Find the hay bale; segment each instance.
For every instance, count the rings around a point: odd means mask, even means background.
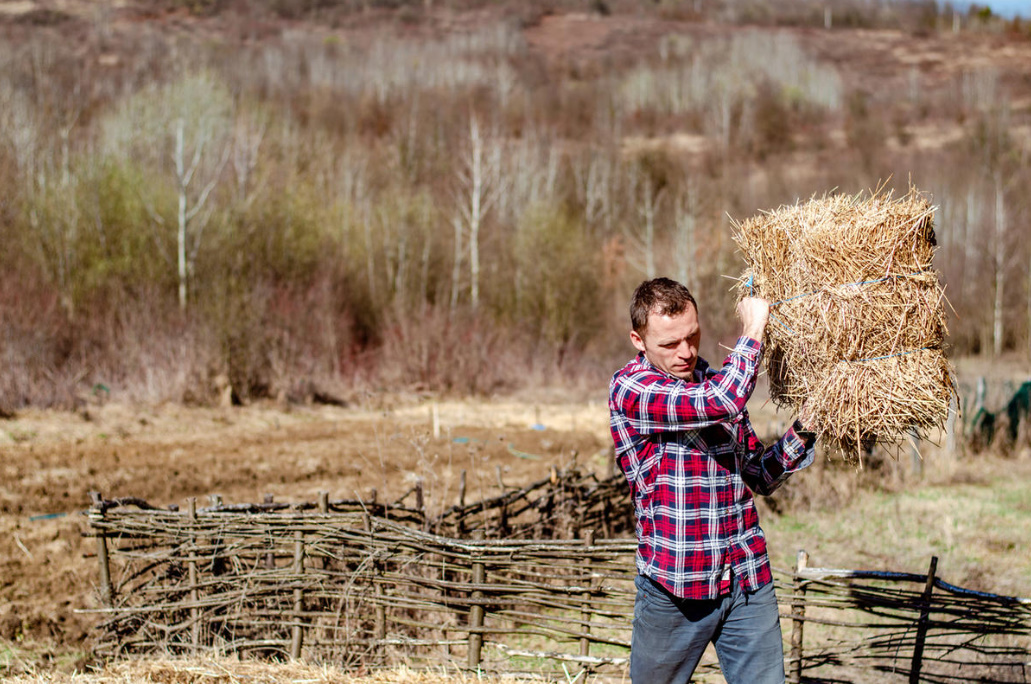
[[[861,450],[875,442],[899,444],[912,429],[923,435],[944,425],[955,388],[954,372],[942,349],[947,332],[944,294],[931,263],[936,246],[932,224],[934,209],[923,195],[914,189],[896,201],[890,193],[836,194],[763,213],[734,226],[734,237],[748,264],[738,294],[760,296],[771,301],[771,321],[767,328],[765,361],[773,402],[792,411],[826,444],[861,466]]]

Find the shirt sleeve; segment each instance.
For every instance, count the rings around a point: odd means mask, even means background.
[[[815,438],[811,433],[802,433],[801,427],[796,421],[780,439],[768,448],[759,440],[745,412],[739,425],[739,443],[743,445],[745,452],[745,460],[742,470],[742,479],[753,492],[765,496],[772,494],[791,474],[807,467],[813,463]]]
[[[612,394],[612,410],[622,414],[637,432],[644,435],[675,431],[694,430],[734,418],[741,414],[754,388],[761,348],[760,343],[748,337],[741,336],[719,371],[701,382],[686,382],[655,370],[630,373],[615,378]]]

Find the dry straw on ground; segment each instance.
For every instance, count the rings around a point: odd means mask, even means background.
[[[828,445],[861,466],[863,447],[876,442],[898,444],[911,430],[923,434],[945,424],[954,387],[954,373],[942,349],[946,334],[945,297],[931,264],[936,245],[932,223],[935,208],[915,188],[899,200],[884,192],[827,196],[761,214],[735,225],[735,237],[748,265],[740,287],[741,297],[752,293],[772,302],[765,359],[773,401],[791,410]]]
[[[273,684],[303,683],[310,684],[492,684],[516,684],[532,681],[528,679],[497,679],[469,674],[421,671],[403,667],[366,674],[350,674],[334,667],[310,665],[302,662],[273,663],[256,661],[237,661],[229,659],[173,658],[153,658],[115,662],[93,672],[69,674],[54,672],[18,676],[7,680],[13,684],[133,684],[140,683],[163,684],[239,684],[257,682]]]

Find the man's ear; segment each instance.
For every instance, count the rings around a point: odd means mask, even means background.
[[[641,352],[645,352],[645,345],[642,337],[634,330],[630,330],[630,338],[633,345],[637,350]]]

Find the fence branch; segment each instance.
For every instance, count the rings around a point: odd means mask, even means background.
[[[606,483],[571,472],[489,501],[451,509],[424,526],[427,515],[380,502],[381,517],[368,504],[341,506],[322,495],[311,505],[291,504],[228,506],[219,501],[203,512],[192,502],[185,514],[155,507],[111,506],[97,494],[88,521],[98,541],[102,593],[111,597],[97,613],[102,616],[96,650],[100,656],[152,653],[252,653],[260,656],[329,658],[345,664],[399,662],[437,664],[502,671],[517,666],[503,658],[533,658],[559,678],[561,663],[580,663],[582,673],[626,667],[634,590],[636,540],[629,538],[595,538],[594,529],[603,522],[604,498],[612,500],[609,522],[615,529],[627,502],[614,496]],[[954,587],[936,578],[936,560],[928,574],[812,568],[802,553],[793,572],[774,570],[779,592],[791,609],[792,639],[788,673],[794,683],[802,681],[802,672],[847,682],[855,670],[888,672],[939,682],[963,682],[950,672],[995,682],[1012,680],[1015,665],[1030,659],[1031,601]],[[913,666],[905,674],[896,666],[899,653],[913,653]],[[465,663],[454,663],[450,648],[465,645]],[[500,538],[501,516],[506,516],[513,536]],[[462,527],[472,530],[473,538],[448,536]],[[496,647],[484,661],[484,646]]]

